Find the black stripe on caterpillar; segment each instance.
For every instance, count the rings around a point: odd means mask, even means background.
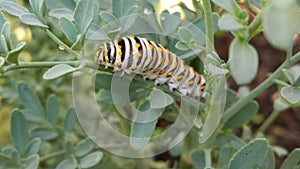
[[[122,37],[110,42],[104,43],[97,52],[95,59],[98,64],[104,64],[106,68],[109,67],[114,67],[114,72],[118,71],[122,71],[122,75],[127,74],[134,73],[142,75],[146,79],[155,80],[155,85],[167,83],[171,91],[177,90],[181,95],[185,96],[189,95],[195,98],[200,98],[205,96],[205,79],[203,75],[197,73],[193,68],[189,66],[181,59],[160,44],[154,42],[147,39],[136,36],[125,36],[127,37]]]

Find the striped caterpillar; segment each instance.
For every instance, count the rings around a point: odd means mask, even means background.
[[[122,37],[110,42],[104,43],[97,52],[95,58],[97,63],[101,64],[105,64],[105,68],[112,65],[114,68],[114,72],[118,71],[122,71],[122,75],[127,74],[134,73],[142,75],[146,79],[155,80],[155,85],[167,83],[171,91],[177,91],[184,96],[191,96],[195,98],[200,98],[205,96],[205,80],[203,75],[197,73],[193,68],[188,66],[185,62],[160,44],[154,42],[147,39],[136,36],[128,36],[126,37]]]

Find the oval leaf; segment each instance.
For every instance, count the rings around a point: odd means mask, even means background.
[[[231,160],[228,168],[231,169],[242,169],[259,168],[263,163],[265,155],[267,152],[268,148],[267,143],[265,139],[256,139],[254,140],[243,147],[237,151],[234,155]]]
[[[25,111],[27,115],[29,113],[27,113],[28,111],[33,118],[34,116],[34,121],[39,122],[44,122],[45,118],[45,112],[38,97],[32,89],[25,83],[21,83],[18,85],[19,95],[21,100],[26,110]],[[27,116],[26,114],[25,117]],[[30,120],[29,118],[28,120]]]
[[[75,154],[78,157],[80,157],[85,155],[91,151],[92,151],[95,146],[95,143],[89,138],[82,140],[78,142]]]
[[[272,6],[268,6],[264,8],[263,7],[262,15],[264,31],[264,34],[270,43],[274,46],[282,50],[286,50],[292,46],[293,42],[294,35],[297,31],[299,28],[299,22],[298,20],[300,15],[299,14],[298,9],[295,5],[291,5],[289,8],[279,9]]]
[[[30,12],[25,8],[26,7],[21,6],[18,4],[14,2],[10,1],[1,1],[0,4],[0,8],[5,11],[12,15],[17,16],[17,17],[23,14],[28,13]]]
[[[3,57],[0,57],[0,70],[1,68],[4,64],[5,60]]]
[[[245,123],[251,120],[252,118],[256,113],[258,109],[258,105],[257,102],[253,101],[250,102],[236,113],[236,114],[225,123],[224,128],[225,129],[231,128],[231,129],[239,127]]]
[[[55,95],[50,95],[47,100],[46,107],[46,112],[48,121],[54,125],[57,123],[58,116],[59,110],[59,106]]]
[[[193,35],[191,31],[192,30],[187,29],[189,28],[183,27],[179,27],[178,32],[178,34],[180,41],[188,44],[192,42],[193,40]]]
[[[242,29],[245,27],[240,23],[237,21],[236,21],[235,17],[229,14],[225,14],[223,15],[222,15],[220,19],[218,24],[220,29],[220,30],[231,31]]]
[[[70,111],[68,111],[64,121],[64,124],[63,124],[65,131],[70,132],[71,132],[76,122],[77,117],[76,114],[75,110],[72,108],[70,109],[68,110]]]
[[[284,161],[280,169],[291,169],[297,166],[297,165],[300,160],[300,149],[298,148],[296,149],[294,149],[288,156]]]
[[[99,151],[95,152],[94,152],[88,155],[80,160],[80,167],[83,168],[90,168],[98,164],[102,158],[103,157],[103,153]]]
[[[44,73],[43,78],[44,79],[48,80],[57,78],[62,76],[73,72],[77,69],[69,65],[65,64],[59,64],[54,66],[49,69]]]
[[[233,14],[239,13],[240,9],[236,1],[234,0],[212,0],[212,2],[221,7],[230,13]]]
[[[193,150],[191,154],[191,157],[190,157],[192,161],[193,166],[197,169],[204,169],[205,167],[205,153],[204,155],[203,151],[197,150]]]
[[[72,21],[67,18],[63,16],[59,18],[59,23],[60,27],[70,42],[74,43],[76,40],[76,38],[79,33],[78,29],[76,27],[73,23]]]
[[[49,12],[49,15],[58,19],[61,17],[64,17],[71,21],[75,20],[74,19],[73,17],[74,13],[73,11],[67,8],[56,8],[58,9],[54,9]]]
[[[35,138],[31,140],[28,144],[26,148],[26,152],[27,156],[31,156],[32,155],[37,154],[40,148],[41,143],[41,139],[39,138]]]
[[[286,86],[281,89],[281,94],[289,103],[294,104],[298,103],[300,100],[300,89],[289,87],[291,86]]]
[[[241,85],[246,84],[252,81],[254,78],[257,72],[258,66],[258,55],[256,49],[251,45],[246,42],[243,42],[237,39],[236,39],[234,40],[233,40],[230,46],[229,53],[229,65],[231,72],[232,76],[236,82],[237,84]]]
[[[33,26],[36,26],[44,28],[48,28],[48,26],[42,23],[36,15],[31,13],[25,13],[27,14],[22,14],[20,17],[20,21],[25,24]]]
[[[18,110],[16,109],[11,113],[10,126],[10,131],[13,144],[23,153],[25,152],[27,144],[28,144],[29,138],[28,130],[24,115]]]
[[[125,16],[126,12],[133,6],[135,5],[135,1],[131,0],[112,0],[112,7],[113,15],[118,18],[123,17],[121,16]]]
[[[18,64],[18,57],[21,51],[22,51],[26,44],[26,42],[19,42],[21,43],[17,44],[16,48],[8,52],[7,56],[6,58],[7,62],[11,63]]]
[[[29,157],[26,159],[25,168],[23,169],[37,169],[39,165],[39,156],[37,155],[33,155]]]
[[[164,108],[173,103],[174,100],[173,99],[171,96],[165,93],[161,90],[160,89],[156,89],[154,90],[150,93],[149,100],[151,107],[151,108],[155,109]]]
[[[73,169],[77,168],[77,163],[76,165],[75,161],[70,158],[66,159],[59,163],[57,167],[55,168],[58,169]]]
[[[94,0],[80,0],[77,4],[74,13],[74,20],[75,24],[82,35],[86,35],[85,34],[88,28],[92,21],[94,13]]]
[[[31,135],[34,137],[38,137],[43,140],[50,140],[55,138],[59,135],[50,129],[46,127],[39,127],[37,128],[36,128],[31,131]]]

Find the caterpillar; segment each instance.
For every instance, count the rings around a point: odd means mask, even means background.
[[[189,66],[181,59],[160,44],[145,38],[134,36],[127,36],[125,37],[121,37],[112,41],[103,44],[97,52],[95,58],[96,62],[99,64],[104,64],[105,68],[110,67],[114,67],[114,72],[118,71],[122,71],[121,75],[134,73],[142,75],[147,80],[155,80],[154,84],[158,85],[167,83],[171,91],[177,91],[184,96],[191,96],[195,98],[201,98],[205,96],[205,79],[203,75],[197,73],[193,68]]]

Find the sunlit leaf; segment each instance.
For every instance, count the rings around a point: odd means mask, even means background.
[[[29,11],[24,7],[14,2],[10,1],[0,1],[0,8],[5,11],[12,15],[17,16],[17,17],[23,15],[21,14],[29,13]]]
[[[75,25],[72,21],[67,18],[63,16],[59,18],[59,23],[60,27],[70,42],[74,43],[75,42],[77,38],[76,38],[79,33],[79,32]]]
[[[32,26],[36,26],[44,28],[48,28],[48,26],[43,23],[42,22],[35,14],[30,13],[26,13],[21,15],[20,14],[20,18],[19,16],[21,22],[28,25]]]
[[[49,12],[49,15],[58,19],[61,17],[64,17],[71,21],[75,20],[74,19],[73,17],[74,13],[73,11],[67,8],[56,8],[58,9],[54,9]]]
[[[95,151],[97,152],[94,152],[81,159],[79,163],[81,168],[90,168],[94,166],[99,163],[103,156],[103,153],[99,151]]]
[[[26,44],[26,42],[21,42],[17,44],[16,48],[8,52],[6,59],[8,61],[6,62],[18,64],[18,58],[20,53],[24,48]]]
[[[69,65],[65,64],[59,64],[57,65],[56,65],[52,67],[45,72],[43,76],[43,79],[48,80],[54,79],[62,76],[73,72],[77,69]]]
[[[74,20],[75,24],[82,35],[86,35],[85,34],[88,28],[92,21],[94,13],[94,5],[95,1],[93,0],[79,0],[79,1],[76,6],[74,13]]]
[[[300,89],[291,87],[290,86],[286,86],[281,89],[281,94],[289,103],[294,104],[298,103],[300,100]]]
[[[219,23],[219,27],[221,30],[230,31],[238,30],[244,28],[244,25],[243,25],[236,20],[235,17],[229,14],[223,14],[220,19],[218,25]]]
[[[73,159],[69,158],[68,158],[66,159],[65,159],[58,164],[56,168],[57,169],[73,169],[77,168],[77,164],[76,163]]]
[[[38,169],[39,165],[39,159],[40,159],[38,155],[34,155],[27,157],[25,165],[25,168],[23,169]]]

